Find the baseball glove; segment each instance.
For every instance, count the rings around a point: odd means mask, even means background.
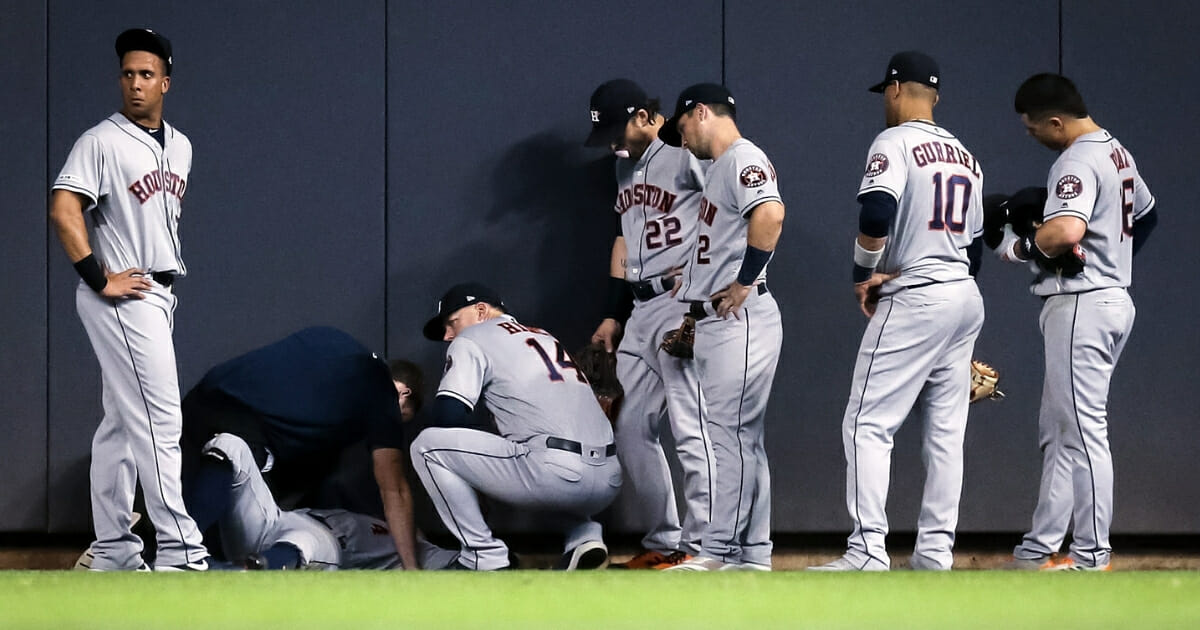
[[[972,359],[971,364],[970,402],[974,403],[985,398],[996,399],[1004,398],[1004,394],[997,389],[999,374],[996,369],[980,361]]]
[[[577,369],[587,379],[601,407],[611,422],[615,422],[624,394],[623,388],[618,379],[616,369],[616,355],[607,351],[603,344],[598,343],[585,346],[573,355]]]
[[[659,348],[671,356],[683,359],[694,359],[694,349],[696,320],[690,315],[685,315],[683,322],[679,328],[666,333]]]
[[[1012,226],[1013,232],[1019,236],[1024,237],[1034,233],[1043,220],[1044,207],[1048,196],[1047,189],[1043,187],[1027,187],[1016,192],[1009,199],[1006,205],[1008,223]]]

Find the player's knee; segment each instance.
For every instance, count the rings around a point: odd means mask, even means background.
[[[227,433],[220,433],[209,440],[204,446],[202,450],[205,460],[226,461],[236,474],[256,466],[253,455],[249,446],[243,439],[235,435]]]

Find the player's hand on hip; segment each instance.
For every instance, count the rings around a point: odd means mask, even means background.
[[[711,297],[715,307],[717,316],[725,320],[731,312],[735,318],[740,319],[738,312],[752,289],[753,285],[747,286],[734,281],[725,288],[715,293]]]
[[[610,353],[614,351],[616,340],[620,335],[622,327],[618,321],[612,318],[605,318],[600,324],[594,333],[591,338],[591,343],[595,344],[600,343],[604,345],[606,351]]]
[[[863,282],[854,284],[854,291],[861,310],[865,316],[869,318],[873,316],[875,312],[877,304],[880,298],[879,292],[882,284],[899,276],[899,272],[887,274],[883,273],[873,273],[869,279]]]
[[[677,280],[670,291],[670,297],[675,298],[682,287],[682,280],[679,279],[682,275],[684,268],[683,264],[671,268],[667,273],[663,274],[663,278],[676,278]]]
[[[144,291],[152,289],[150,281],[146,278],[143,270],[133,268],[117,273],[106,273],[108,281],[101,293],[103,296],[116,299],[145,299]]]

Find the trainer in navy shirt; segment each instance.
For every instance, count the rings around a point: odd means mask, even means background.
[[[266,472],[273,468],[302,470],[365,438],[370,450],[374,476],[378,485],[386,519],[405,567],[417,567],[411,493],[405,477],[405,446],[401,423],[406,394],[413,393],[412,404],[419,404],[419,371],[405,379],[402,370],[388,364],[345,332],[328,326],[303,329],[281,340],[217,365],[183,398],[184,485],[189,512],[203,529],[215,522],[227,504],[227,494],[216,494],[229,487],[226,473],[232,475],[228,465],[199,455],[204,444],[216,433],[230,433],[241,437],[251,448],[260,467]]]

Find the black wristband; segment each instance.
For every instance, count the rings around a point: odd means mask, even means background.
[[[633,296],[627,282],[620,278],[616,278],[609,276],[607,284],[607,291],[604,318],[610,318],[622,323],[627,320],[632,311],[633,301]]]
[[[103,270],[95,258],[93,253],[74,263],[74,267],[78,274],[91,289],[98,293],[102,292],[108,282],[107,277]]]
[[[757,280],[759,275],[771,259],[773,252],[765,251],[749,245],[747,245],[740,270],[737,276],[737,282],[744,286],[752,286]]]
[[[856,284],[864,282],[870,279],[874,271],[874,268],[866,267],[858,264],[854,264],[852,276],[852,280]]]

